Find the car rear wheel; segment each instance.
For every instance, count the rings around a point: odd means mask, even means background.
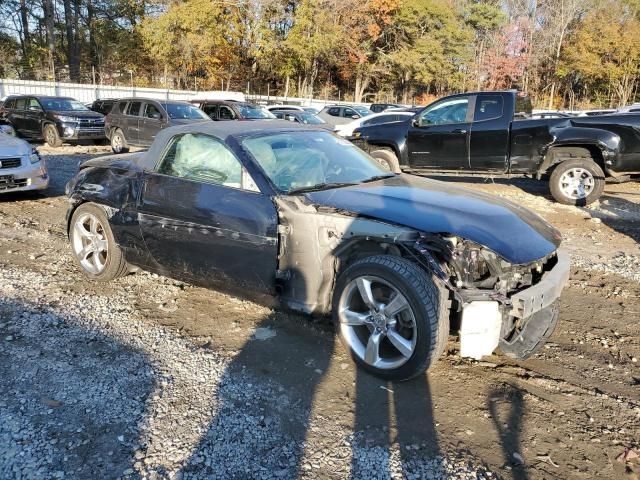
[[[398,159],[394,152],[390,150],[386,149],[380,149],[371,152],[370,155],[381,165],[386,169],[392,172],[397,173],[401,173]]]
[[[111,147],[113,152],[117,154],[122,153],[128,153],[129,149],[126,139],[121,129],[116,129],[111,136]]]
[[[400,257],[383,255],[364,258],[350,265],[339,277],[334,291],[333,316],[339,336],[355,361],[364,369],[384,379],[398,381],[407,380],[423,373],[441,354],[446,344],[449,330],[449,311],[447,305],[447,291],[435,284],[435,280],[413,263]]]
[[[575,158],[577,159],[566,160],[557,165],[551,174],[549,180],[549,188],[554,199],[560,203],[569,205],[582,206],[588,205],[594,202],[602,195],[605,185],[605,175],[601,167],[590,158]]]
[[[82,270],[85,276],[92,280],[103,281],[110,281],[127,273],[128,267],[121,250],[115,241],[106,215],[103,209],[94,203],[87,203],[79,206],[74,213],[72,217],[69,236],[75,261]]]
[[[53,148],[57,148],[61,146],[63,142],[60,137],[56,127],[52,124],[47,124],[44,128],[43,133],[44,139],[49,146]]]

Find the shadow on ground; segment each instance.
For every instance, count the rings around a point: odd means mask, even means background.
[[[117,478],[133,467],[133,454],[143,421],[146,401],[155,386],[151,367],[143,354],[96,330],[86,329],[81,319],[61,315],[47,307],[0,298],[0,478]]]

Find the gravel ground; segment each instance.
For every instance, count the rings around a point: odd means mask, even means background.
[[[616,461],[622,451],[640,451],[640,407],[638,400],[640,343],[637,336],[637,320],[640,316],[640,191],[637,184],[608,186],[602,202],[587,210],[553,204],[538,183],[525,180],[487,182],[470,178],[447,179],[516,200],[538,211],[561,229],[574,262],[573,277],[562,298],[560,326],[544,350],[525,362],[514,362],[496,355],[475,363],[458,357],[456,337],[452,336],[446,355],[424,378],[401,384],[385,383],[356,370],[343,348],[335,343],[331,325],[143,272],[106,284],[87,283],[73,265],[64,236],[64,185],[81,161],[107,151],[98,147],[67,147],[55,150],[41,148],[49,163],[53,181],[47,195],[9,196],[0,205],[0,478],[194,478],[363,478],[469,479],[638,478],[636,461]]]

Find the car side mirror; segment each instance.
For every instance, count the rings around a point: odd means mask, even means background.
[[[411,119],[411,125],[414,127],[420,127],[420,119],[415,117]]]
[[[153,119],[160,120],[162,119],[162,115],[158,112],[154,113],[153,112],[152,117]]]
[[[359,119],[361,117],[358,115],[352,115],[351,118],[355,120],[355,119]]]

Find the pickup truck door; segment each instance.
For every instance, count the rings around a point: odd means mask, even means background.
[[[138,204],[138,219],[145,243],[150,254],[161,267],[161,272],[206,286],[228,286],[232,284],[264,293],[273,293],[277,265],[277,212],[271,197],[259,191],[236,156],[219,140],[205,134],[178,134],[171,140],[157,168],[144,173],[141,195]]]
[[[469,169],[469,135],[473,113],[473,96],[456,96],[446,98],[432,104],[426,108],[412,121],[408,131],[407,145],[408,149],[408,160],[411,167],[429,168],[447,170]]]
[[[473,119],[470,131],[470,166],[472,170],[506,172],[508,168],[510,127],[513,116],[512,108],[505,104],[505,96],[498,94],[479,94],[476,98]]]

